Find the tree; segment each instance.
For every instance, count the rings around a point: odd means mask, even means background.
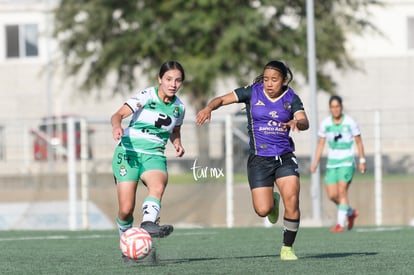
[[[74,76],[85,69],[87,73],[82,87],[87,91],[104,85],[109,73],[115,72],[118,78],[113,92],[131,91],[137,81],[133,71],[138,65],[147,74],[156,75],[156,71],[164,61],[174,59],[182,63],[186,71],[187,78],[184,89],[195,109],[200,110],[212,96],[215,81],[221,78],[232,77],[241,85],[251,82],[255,75],[260,73],[265,63],[272,59],[280,59],[286,61],[296,74],[307,76],[306,39],[306,0],[231,0],[227,1],[213,0],[135,0],[121,1],[99,0],[62,0],[55,12],[55,25],[54,36],[58,39],[65,58],[65,65],[69,74]],[[329,74],[324,68],[328,64],[333,64],[340,69],[352,68],[353,63],[345,47],[347,33],[359,33],[368,28],[374,28],[367,19],[367,7],[378,4],[377,0],[333,0],[331,1],[315,1],[315,13],[317,44],[318,82],[321,89],[330,93],[334,93],[334,83]]]
[[[264,64],[271,59],[281,59],[287,61],[296,73],[307,75],[306,40],[306,0],[293,0],[289,1],[275,0],[237,0],[229,1],[207,0],[175,0],[153,1],[149,0],[121,1],[99,0],[62,0],[55,12],[55,24],[54,35],[58,40],[63,53],[66,68],[69,75],[75,75],[85,69],[87,73],[82,86],[85,91],[104,86],[109,73],[115,72],[117,76],[114,92],[130,91],[135,85],[137,76],[133,72],[138,65],[147,73],[155,74],[161,63],[170,59],[176,59],[184,65],[188,77],[185,90],[198,111],[203,106],[212,94],[215,80],[229,76],[233,77],[242,85],[246,84],[261,71]],[[321,89],[332,93],[335,85],[328,72],[324,71],[325,64],[333,64],[340,69],[352,68],[353,63],[345,47],[347,33],[360,33],[367,28],[374,28],[367,19],[367,7],[378,4],[376,0],[334,0],[332,1],[315,1],[315,9],[317,45],[318,80]]]

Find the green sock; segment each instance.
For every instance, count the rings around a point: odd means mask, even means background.
[[[120,236],[126,231],[133,226],[133,222],[134,218],[132,217],[127,221],[120,220],[118,216],[116,219],[116,221],[118,228],[119,234]]]

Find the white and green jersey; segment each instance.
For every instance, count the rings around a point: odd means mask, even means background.
[[[327,168],[345,167],[354,165],[354,137],[361,134],[360,130],[356,122],[350,117],[344,114],[342,116],[342,121],[338,124],[334,124],[332,116],[325,118],[321,123],[318,133],[319,137],[325,138],[328,144],[329,148],[327,163]]]
[[[182,125],[185,113],[185,107],[179,98],[175,96],[171,103],[166,103],[161,100],[158,95],[158,87],[150,87],[140,92],[126,101],[125,104],[129,106],[134,113],[129,124],[128,128],[125,129],[121,142],[122,146],[127,150],[156,155],[163,155],[166,145],[174,127]]]

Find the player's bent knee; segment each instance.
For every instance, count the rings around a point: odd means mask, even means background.
[[[336,202],[338,202],[339,199],[337,194],[333,195],[328,195],[328,197],[331,201]]]
[[[118,214],[121,219],[124,220],[128,220],[131,216],[132,218],[133,213],[133,209],[129,208],[123,208],[119,209],[119,214]]]
[[[255,211],[257,215],[261,217],[265,217],[272,211],[272,207],[268,208],[270,207],[255,207]]]

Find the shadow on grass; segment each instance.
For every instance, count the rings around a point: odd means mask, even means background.
[[[353,252],[349,253],[330,253],[320,254],[308,256],[303,256],[299,258],[301,259],[318,259],[337,258],[341,258],[353,256],[374,256],[378,254],[377,252]]]
[[[271,258],[279,258],[279,254],[273,254],[271,255],[264,255],[248,256],[226,257],[212,257],[192,258],[170,259],[160,259],[155,255],[151,255],[143,261],[138,261],[132,264],[134,266],[164,266],[174,264],[186,263],[208,261],[220,260],[243,259]],[[314,255],[306,256],[300,256],[300,259],[319,259],[340,258],[356,256],[374,256],[378,254],[377,252],[359,252],[355,253],[330,253]]]
[[[143,262],[138,261],[132,265],[141,266],[163,266],[172,264],[187,263],[196,262],[209,261],[231,259],[244,259],[265,258],[272,258],[279,257],[278,255],[274,254],[270,255],[266,255],[248,256],[226,257],[213,257],[193,258],[171,259],[160,259],[152,257],[153,258],[147,259],[146,258]]]

